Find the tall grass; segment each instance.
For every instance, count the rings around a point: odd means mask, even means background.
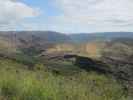
[[[88,73],[83,71],[72,76],[62,76],[60,75],[56,76],[53,74],[44,70],[28,71],[30,70],[25,69],[21,69],[20,66],[23,66],[11,61],[6,60],[9,63],[3,64],[0,63],[0,89],[0,100],[133,100],[131,99],[125,95],[124,90],[121,85],[117,83],[117,81],[110,77],[104,76],[105,75],[100,75],[94,72],[92,72]],[[5,65],[9,67],[10,68],[11,66],[9,65],[14,65],[14,67],[12,66],[12,69],[8,69],[4,69]]]

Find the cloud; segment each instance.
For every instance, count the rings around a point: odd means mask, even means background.
[[[92,0],[54,0],[56,5],[61,12],[61,14],[60,15],[53,18],[52,23],[55,27],[59,29],[59,31],[98,31],[120,31],[122,30],[127,31],[132,29],[133,32],[133,29],[131,25],[133,25],[133,11],[132,13],[133,7],[133,1],[131,0]],[[123,29],[120,29],[121,28]]]
[[[26,18],[33,17],[37,16],[38,14],[38,10],[33,8],[29,6],[24,3],[23,3],[18,0],[0,0],[0,28],[3,29],[7,29],[9,28],[10,30],[10,27],[15,27],[17,23],[18,23],[24,19]]]
[[[37,17],[40,13],[40,10],[37,9],[29,6],[21,1],[22,0],[0,0],[0,29],[5,30],[9,29],[13,30],[19,27],[20,29],[31,30],[52,30],[69,33],[70,32],[94,32],[99,31],[97,32],[108,31],[133,31],[133,11],[132,13],[133,7],[133,0],[49,0],[50,7],[47,9],[51,9],[47,11],[51,11],[59,13],[58,14],[50,16],[49,12],[44,15]],[[41,9],[41,11],[45,12],[45,9]],[[40,2],[39,0],[36,2]]]

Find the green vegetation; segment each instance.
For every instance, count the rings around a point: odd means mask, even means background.
[[[15,60],[19,63],[29,66],[29,69],[33,69],[34,66],[37,62],[38,61],[35,57],[26,55],[24,54],[18,53],[20,54],[16,54],[14,60]]]
[[[130,100],[132,99],[128,97],[125,92],[126,92],[123,88],[117,81],[112,78],[111,77],[95,73],[96,72],[88,72],[90,73],[83,71],[79,72],[72,75],[67,76],[63,75],[55,75],[47,70],[46,71],[46,67],[41,64],[36,64],[35,67],[38,67],[34,70],[28,70],[26,65],[24,65],[15,61],[6,59],[0,59],[0,100]]]

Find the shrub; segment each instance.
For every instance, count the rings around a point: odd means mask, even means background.
[[[38,60],[34,57],[22,54],[16,54],[15,56],[15,60],[19,63],[21,63],[28,66],[29,69],[34,69],[34,65],[36,64]]]

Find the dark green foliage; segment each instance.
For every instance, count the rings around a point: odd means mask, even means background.
[[[3,81],[3,83],[1,85],[1,95],[2,95],[8,100],[13,100],[14,96],[17,96],[19,91],[17,85],[17,83],[16,85],[14,80],[9,80],[11,81],[7,80],[9,81]],[[13,81],[14,81],[14,82],[13,83]]]
[[[21,63],[28,66],[29,69],[33,69],[35,64],[36,64],[38,60],[35,58],[35,57],[22,54],[16,54],[15,56],[15,60],[19,63]]]
[[[21,48],[21,51],[26,55],[31,56],[35,56],[41,53],[42,51],[38,49],[33,46],[34,47],[25,48]]]

